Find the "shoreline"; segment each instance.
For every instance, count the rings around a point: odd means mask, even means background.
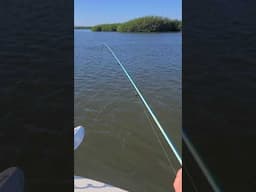
[[[159,33],[168,32],[178,32],[182,31],[182,22],[181,20],[166,18],[168,17],[154,16],[143,16],[145,17],[141,17],[130,20],[125,22],[119,23],[114,23],[100,24],[92,26],[74,26],[75,29],[90,29],[91,31],[98,32],[126,32],[147,33],[151,33],[155,32]]]
[[[182,33],[182,31],[175,31],[159,32],[126,32],[110,31],[94,31],[89,29],[81,28],[74,28],[74,32],[76,30],[86,31],[96,33],[113,33],[128,34],[128,33],[135,34],[154,34],[159,33],[163,34],[168,33]]]

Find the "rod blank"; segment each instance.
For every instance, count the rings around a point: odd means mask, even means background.
[[[159,122],[155,115],[148,104],[147,103],[140,91],[130,76],[127,71],[122,64],[111,48],[105,43],[104,44],[104,45],[109,51],[115,59],[122,69],[132,85],[138,94],[143,103],[159,129],[163,136],[165,140],[166,141],[173,152],[181,166],[182,166],[182,160],[176,149],[174,145],[169,139],[166,133]]]

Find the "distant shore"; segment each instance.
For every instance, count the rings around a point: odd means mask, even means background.
[[[171,19],[163,17],[155,16],[145,16],[147,17],[142,17],[138,18],[122,23],[103,24],[94,26],[76,26],[73,28],[78,29],[89,29],[95,32],[176,32],[181,31],[182,27],[182,21],[177,20],[175,19]]]
[[[75,26],[74,29],[91,29],[93,27],[87,26]]]

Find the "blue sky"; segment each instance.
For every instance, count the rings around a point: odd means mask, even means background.
[[[162,16],[171,18],[176,19],[182,19],[182,0],[74,0],[74,20],[75,26],[92,26],[97,24],[108,23],[122,22],[138,17],[150,15]]]

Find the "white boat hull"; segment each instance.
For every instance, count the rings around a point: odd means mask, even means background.
[[[90,179],[85,178],[77,176],[75,176],[74,179],[74,192],[128,192],[128,191],[112,186],[108,184],[107,184],[97,181]]]
[[[74,150],[76,150],[80,144],[81,144],[83,140],[85,135],[85,131],[84,127],[80,126],[76,127],[74,129]]]

